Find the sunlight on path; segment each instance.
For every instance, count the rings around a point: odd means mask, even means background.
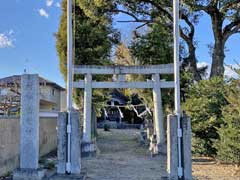
[[[139,131],[135,130],[112,130],[109,132],[105,132],[102,130],[98,130],[99,137],[98,138],[98,146],[100,151],[96,158],[83,159],[83,167],[87,169],[88,176],[87,180],[160,180],[162,176],[166,176],[165,168],[166,164],[166,157],[161,156],[159,157],[151,158],[149,154],[147,154],[147,148],[140,146],[137,140]]]

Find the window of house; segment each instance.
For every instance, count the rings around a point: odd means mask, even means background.
[[[52,89],[52,96],[55,96],[55,89]]]

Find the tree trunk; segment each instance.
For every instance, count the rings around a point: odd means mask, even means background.
[[[195,81],[200,81],[202,78],[199,72],[198,73],[197,65],[196,50],[196,49],[192,43],[188,43],[189,51],[189,55],[188,59],[190,64],[190,70],[193,74],[193,77]]]
[[[219,36],[219,38],[215,40],[214,50],[213,51],[212,58],[212,62],[211,73],[210,78],[218,76],[223,77],[224,75],[224,61],[225,57],[224,46],[225,44],[221,38]]]
[[[223,19],[223,14],[221,14],[217,8],[218,7],[215,7],[209,11],[212,21],[212,27],[214,35],[215,42],[214,47],[212,54],[212,64],[210,78],[218,76],[221,77],[225,76],[224,75],[224,62],[225,56],[224,49],[225,43],[223,34],[222,30],[224,18]]]

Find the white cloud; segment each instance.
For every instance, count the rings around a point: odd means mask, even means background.
[[[61,5],[58,1],[56,4],[55,2],[55,6],[59,8],[61,7]]]
[[[236,64],[232,65],[229,65],[225,66],[225,71],[224,75],[228,78],[237,78],[240,76],[232,69],[239,69],[239,66]]]
[[[197,62],[197,67],[200,68],[207,66],[209,66],[209,63],[205,62],[199,62],[198,64]]]
[[[47,18],[49,17],[49,14],[45,11],[47,10],[45,10],[42,8],[38,10],[38,11],[40,15],[41,16]]]
[[[49,8],[50,7],[53,5],[54,1],[55,0],[46,0],[46,4]]]
[[[237,78],[239,77],[237,73],[233,70],[232,71],[231,67],[234,68],[239,69],[239,66],[236,64],[232,64],[230,65],[224,66],[225,70],[224,74],[226,78]],[[198,64],[197,62],[197,67],[199,68],[203,67],[208,66],[207,70],[206,71],[206,75],[204,79],[206,78],[207,80],[210,76],[211,68],[211,64],[210,64],[206,62],[199,62]]]
[[[11,36],[13,34],[13,30],[8,31],[10,32],[4,33],[0,33],[0,48],[14,47],[13,46],[13,41],[14,41]]]

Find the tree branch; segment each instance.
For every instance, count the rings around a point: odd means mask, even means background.
[[[238,33],[240,33],[240,19],[237,24],[234,24],[236,25],[231,28],[232,29],[226,30],[225,29],[224,36],[223,36],[225,43],[231,35]],[[230,24],[232,24],[231,22]]]
[[[138,29],[139,29],[149,24],[149,22],[147,22],[143,24],[135,28]]]
[[[118,9],[113,9],[115,10],[111,10],[111,12],[116,13],[121,13],[126,14],[130,16],[136,20],[134,21],[138,21],[139,19],[136,15],[127,11]]]
[[[158,3],[151,0],[138,0],[138,2],[142,2],[151,4],[153,6],[158,9],[158,10],[164,14],[172,21],[173,21],[173,18],[171,13],[170,13],[165,9]]]
[[[220,8],[220,11],[227,12],[229,9],[234,8],[238,5],[240,5],[240,4],[239,0],[232,0],[228,2],[227,2],[221,10]]]
[[[146,20],[142,19],[144,20],[138,19],[140,20],[120,20],[116,22],[123,23],[155,23],[155,22],[150,20]]]
[[[191,31],[189,34],[189,37],[192,39],[195,33],[195,28],[193,24],[189,19],[188,16],[182,13],[182,14],[181,18],[186,22],[189,27],[190,27]]]
[[[240,18],[236,20],[225,26],[225,28],[223,30],[223,34],[225,34],[230,31],[233,29],[231,28],[233,28],[239,24],[240,24]]]
[[[188,45],[191,43],[192,43],[192,39],[185,34],[181,28],[180,29],[180,35],[184,40],[184,42],[185,40]]]

